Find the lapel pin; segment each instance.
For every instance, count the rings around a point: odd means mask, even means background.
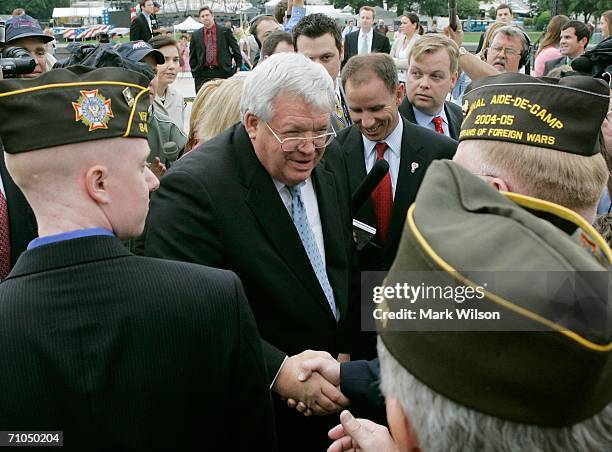
[[[411,167],[411,173],[413,173],[413,175],[418,168],[419,168],[419,164],[416,162],[412,162]]]

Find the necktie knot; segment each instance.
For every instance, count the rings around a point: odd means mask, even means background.
[[[385,159],[384,158],[384,154],[388,148],[388,147],[387,143],[383,142],[378,142],[380,143],[376,143],[375,147],[377,156],[377,160]]]
[[[437,116],[432,119],[432,123],[434,124],[436,132],[443,134],[444,134],[443,124],[443,120],[441,116]]]

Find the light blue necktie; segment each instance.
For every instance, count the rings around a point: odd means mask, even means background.
[[[322,288],[336,320],[340,317],[336,307],[332,288],[327,275],[326,269],[320,254],[313,231],[310,227],[306,211],[301,198],[301,189],[299,185],[291,187],[287,186],[292,197],[292,206],[291,210],[293,221],[313,269]]]

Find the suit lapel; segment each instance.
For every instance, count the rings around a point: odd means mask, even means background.
[[[316,276],[291,218],[277,191],[272,179],[262,166],[256,156],[253,148],[242,126],[239,126],[238,135],[243,134],[239,138],[235,147],[237,156],[236,158],[241,160],[245,184],[247,188],[246,203],[249,207],[261,225],[264,232],[277,252],[317,302],[323,305],[332,316],[331,310],[324,293]],[[321,213],[321,218],[325,214]]]
[[[351,126],[351,129],[343,145],[346,155],[346,160],[348,168],[349,182],[352,195],[362,182],[367,175],[364,157],[363,141],[361,133],[356,126]],[[353,212],[353,217],[373,227],[377,227],[376,217],[369,196],[365,203],[357,212]]]
[[[409,123],[404,119],[403,128],[401,151],[400,165],[394,199],[394,203],[387,240],[384,247],[383,253],[386,257],[388,253],[396,251],[399,240],[405,220],[407,211],[410,205],[414,200],[424,173],[426,169],[426,162],[424,156],[421,155],[423,149],[422,140],[417,140],[414,132],[418,130],[418,126]],[[415,168],[413,173],[413,163]]]
[[[448,121],[449,128],[449,132],[452,138],[456,140],[458,139],[459,134],[458,125],[460,129],[460,127],[462,120],[461,118],[458,118],[453,109],[448,107],[448,101],[446,101],[444,107],[445,111]]]

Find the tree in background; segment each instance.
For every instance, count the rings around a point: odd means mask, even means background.
[[[10,15],[15,8],[24,8],[27,14],[43,22],[48,22],[51,18],[54,7],[70,7],[70,0],[0,0],[0,14],[6,15]]]
[[[463,18],[470,17],[475,18],[480,16],[479,0],[457,0],[457,5],[459,16]]]

